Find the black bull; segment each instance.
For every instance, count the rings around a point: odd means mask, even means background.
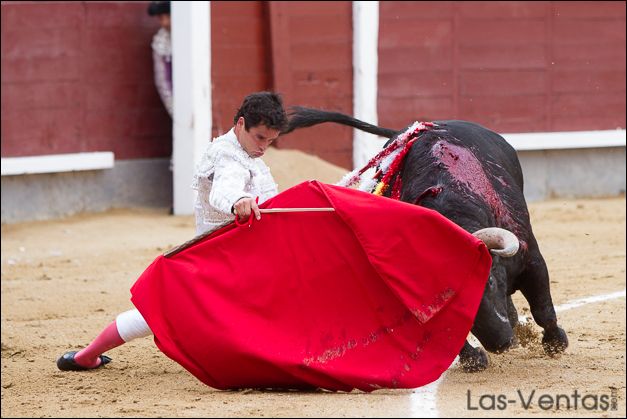
[[[435,121],[436,126],[431,130],[422,132],[409,151],[400,175],[402,180],[401,200],[435,210],[471,233],[487,227],[498,227],[514,232],[520,243],[520,251],[510,259],[494,255],[490,274],[472,331],[486,350],[497,353],[507,350],[515,343],[514,328],[518,322],[518,314],[510,296],[519,289],[528,301],[534,319],[544,330],[542,342],[546,352],[551,355],[564,351],[568,344],[567,334],[558,325],[550,293],[548,271],[531,228],[529,215],[523,192],[523,175],[516,151],[499,135],[477,124],[464,121]],[[335,122],[392,139],[404,131],[396,131],[372,125],[343,114],[294,106],[291,112],[289,125],[284,133],[325,122]],[[460,361],[466,371],[477,371],[485,369],[489,363],[486,353],[466,342],[460,353]]]

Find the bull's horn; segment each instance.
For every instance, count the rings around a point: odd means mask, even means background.
[[[473,235],[483,241],[493,254],[503,257],[511,257],[515,255],[519,248],[519,241],[515,235],[509,231],[501,228],[493,227],[485,228],[472,233]]]

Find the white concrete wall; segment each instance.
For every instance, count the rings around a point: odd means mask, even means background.
[[[518,152],[524,178],[524,192],[526,200],[530,202],[556,198],[582,198],[615,196],[626,193],[626,180],[625,169],[626,159],[625,146],[621,147],[609,147],[548,150],[524,150]]]
[[[355,118],[377,125],[378,121],[377,103],[378,85],[378,43],[379,21],[379,1],[353,1],[353,8],[353,113]],[[364,166],[371,157],[381,150],[387,139],[354,128],[353,133],[353,163],[355,168]]]
[[[211,138],[211,91],[210,6],[208,1],[181,1],[172,3],[173,92],[173,182],[173,201],[174,214],[183,215],[193,213],[195,194],[191,186],[196,165]]]
[[[116,161],[113,168],[108,169],[8,176],[1,176],[1,223],[10,223],[33,220],[42,220],[62,217],[82,212],[97,212],[115,208],[142,207],[156,207],[166,209],[172,205],[172,177],[169,169],[170,159],[140,159]]]

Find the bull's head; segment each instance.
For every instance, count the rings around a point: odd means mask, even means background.
[[[501,352],[511,347],[514,338],[513,329],[508,316],[507,272],[499,258],[515,256],[519,247],[519,242],[516,236],[507,230],[496,228],[485,228],[472,234],[484,242],[494,256],[490,273],[472,330],[472,332],[482,344],[485,349],[491,352]]]

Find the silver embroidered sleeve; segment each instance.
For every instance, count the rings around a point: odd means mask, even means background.
[[[217,159],[214,172],[213,183],[211,191],[209,195],[209,204],[220,211],[227,214],[231,214],[231,209],[237,200],[243,197],[253,197],[252,193],[246,192],[247,185],[250,181],[251,176],[250,171],[240,164],[229,153],[224,153]]]

